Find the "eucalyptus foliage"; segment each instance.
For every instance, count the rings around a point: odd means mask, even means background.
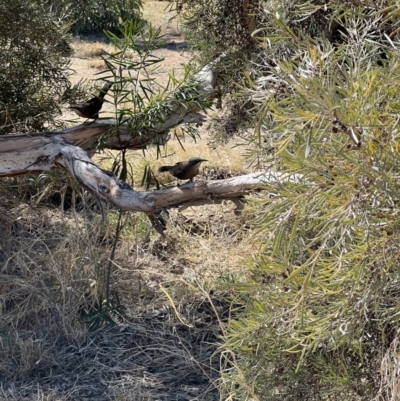
[[[289,181],[265,185],[270,196],[250,202],[255,213],[259,250],[251,262],[252,276],[248,282],[236,286],[241,302],[246,304],[246,311],[231,323],[223,346],[230,368],[225,371],[222,384],[228,399],[293,400],[395,400],[399,398],[398,353],[400,314],[399,292],[400,284],[400,209],[399,205],[400,153],[399,111],[400,105],[399,9],[395,1],[345,3],[341,2],[276,2],[265,2],[265,25],[259,27],[260,47],[245,75],[247,82],[240,95],[252,101],[259,120],[255,132],[246,136],[254,159],[292,176]]]
[[[61,113],[60,107],[62,103],[63,94],[70,86],[68,79],[68,68],[69,62],[66,56],[69,50],[65,30],[61,25],[57,24],[49,10],[37,2],[28,0],[14,0],[0,3],[0,134],[12,132],[33,130],[39,131],[50,125],[54,125],[56,119]]]
[[[104,0],[90,1],[68,0],[47,0],[52,11],[61,17],[65,21],[69,21],[71,25],[71,32],[76,35],[81,34],[102,34],[104,30],[109,30],[114,32],[118,32],[121,25],[126,22],[131,21],[137,21],[141,20],[142,0]]]
[[[201,50],[201,57],[207,56],[214,58],[223,52],[228,51],[239,50],[243,52],[249,52],[254,42],[252,36],[252,19],[261,15],[258,11],[258,1],[251,0],[178,0],[171,2],[180,14],[184,30],[189,40],[195,46]]]
[[[230,56],[225,57],[218,71],[218,86],[221,97],[225,96],[225,110],[223,114],[213,119],[211,125],[212,141],[216,143],[223,143],[232,138],[235,132],[248,128],[250,117],[247,110],[251,103],[231,99],[227,101],[226,95],[236,93],[240,84],[248,62],[257,47],[257,41],[255,35],[257,24],[261,23],[264,17],[262,10],[262,3],[258,0],[170,0],[171,6],[179,13],[181,25],[186,38],[195,51],[193,56],[200,64],[204,64],[224,53]]]
[[[257,42],[254,35],[257,25],[263,20],[262,5],[259,0],[169,0],[173,9],[179,14],[181,25],[186,38],[195,51],[193,57],[203,65],[224,53],[231,55],[225,58],[219,70],[218,83],[222,94],[235,92],[249,58],[257,48]]]

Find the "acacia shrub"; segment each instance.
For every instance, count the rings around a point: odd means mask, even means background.
[[[99,0],[95,2],[90,2],[75,0],[59,0],[57,1],[49,0],[48,4],[53,13],[57,14],[62,20],[70,22],[70,30],[75,35],[86,34],[101,34],[106,30],[117,33],[124,22],[133,21],[137,21],[141,20],[142,0]]]
[[[10,2],[1,2],[0,8],[0,134],[12,132],[39,131],[55,124],[56,119],[62,113],[60,108],[65,90],[71,86],[68,80],[68,68],[69,62],[66,56],[70,50],[65,31],[55,21],[52,14],[40,3],[28,0],[17,0]]]
[[[399,12],[394,2],[375,2],[374,7],[332,2],[332,12],[325,21],[340,24],[347,37],[338,42],[336,38],[306,26],[299,27],[286,18],[312,22],[311,13],[322,5],[294,2],[289,6],[266,13],[265,40],[271,42],[256,54],[257,63],[245,74],[249,84],[240,94],[245,98],[251,98],[260,119],[255,131],[246,137],[253,158],[293,177],[290,181],[266,184],[269,197],[251,200],[260,250],[251,261],[251,276],[247,281],[234,287],[238,294],[236,302],[242,302],[246,310],[231,322],[222,347],[229,367],[223,372],[222,387],[227,399],[320,400],[394,400],[399,398],[398,363],[399,324],[400,308],[398,300],[400,239],[399,218],[400,139],[398,114],[400,108],[398,98],[400,77],[399,36]]]

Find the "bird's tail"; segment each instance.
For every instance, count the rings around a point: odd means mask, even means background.
[[[158,170],[158,172],[165,172],[170,170],[173,166],[161,166]]]

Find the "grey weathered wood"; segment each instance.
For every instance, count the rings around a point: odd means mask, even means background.
[[[164,144],[168,139],[168,129],[183,123],[201,123],[204,118],[194,107],[188,108],[185,115],[172,104],[166,113],[164,120],[150,130],[138,133],[131,132],[127,123],[117,126],[115,120],[105,119],[59,131],[40,133],[9,135],[0,137],[0,177],[43,171],[49,171],[55,168],[64,168],[83,186],[93,194],[97,199],[111,203],[122,210],[145,212],[158,232],[163,233],[163,224],[162,211],[172,207],[184,208],[193,205],[219,203],[225,200],[231,200],[237,205],[237,211],[241,209],[240,199],[252,191],[264,188],[266,183],[274,181],[292,181],[300,178],[278,173],[255,173],[222,180],[204,181],[200,180],[177,187],[148,192],[138,192],[109,172],[103,170],[93,162],[86,151],[92,149],[93,144],[105,131],[114,130],[105,141],[106,147],[117,149],[125,148],[141,149],[152,144]],[[195,77],[199,84],[198,94],[205,100],[215,96],[216,70],[220,58],[202,69]]]
[[[112,149],[143,149],[153,144],[163,145],[169,140],[169,130],[180,125],[189,123],[202,124],[206,117],[201,114],[197,101],[212,100],[216,94],[215,86],[218,74],[217,70],[219,62],[225,55],[218,58],[201,69],[192,79],[192,84],[198,85],[197,92],[197,98],[185,102],[184,108],[180,106],[179,101],[169,101],[161,107],[164,111],[160,118],[161,122],[157,123],[153,127],[136,132],[129,126],[129,121],[119,125],[115,119],[99,119],[93,122],[83,124],[63,130],[37,133],[4,135],[0,137],[0,176],[20,174],[40,170],[40,166],[47,164],[38,162],[48,157],[52,152],[51,147],[61,138],[65,141],[80,147],[85,150],[90,151],[102,135],[107,134],[103,141],[103,146]],[[183,88],[179,88],[175,94],[178,95]]]

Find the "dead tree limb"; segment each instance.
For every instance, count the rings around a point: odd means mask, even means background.
[[[264,188],[268,183],[283,181],[296,181],[301,178],[276,172],[262,173],[255,173],[222,180],[214,180],[210,181],[202,180],[180,186],[149,192],[141,192],[135,191],[126,183],[120,180],[113,174],[102,169],[94,163],[84,150],[79,147],[67,143],[63,137],[58,135],[52,135],[44,146],[38,146],[27,154],[20,150],[3,153],[0,159],[0,175],[8,176],[36,171],[49,171],[58,167],[64,168],[84,187],[98,199],[109,203],[122,210],[143,212],[148,215],[155,229],[162,235],[165,228],[165,222],[162,216],[164,210],[175,207],[185,208],[191,206],[220,203],[224,200],[230,200],[236,204],[238,211],[241,207],[240,199],[255,190]]]
[[[26,134],[8,135],[0,136],[0,158],[7,154],[12,154],[16,152],[24,153],[31,150],[40,152],[40,149],[45,147],[53,142],[53,137],[59,137],[70,143],[80,147],[85,150],[90,151],[93,147],[100,136],[106,134],[103,144],[104,148],[115,149],[143,149],[151,145],[164,145],[169,139],[169,129],[177,126],[181,124],[193,123],[202,124],[205,119],[203,115],[195,113],[190,113],[184,116],[176,115],[171,116],[168,121],[158,125],[152,130],[148,130],[139,134],[133,134],[128,124],[119,125],[117,130],[115,119],[99,119],[94,122],[87,124],[83,124],[60,131],[54,131]]]
[[[85,150],[90,149],[99,136],[110,129],[110,134],[106,136],[107,146],[113,148],[143,148],[154,142],[161,144],[168,140],[168,129],[181,123],[190,122],[201,122],[202,116],[193,108],[185,114],[171,106],[164,120],[147,132],[134,135],[129,129],[129,124],[115,127],[115,121],[102,120],[57,132],[39,133],[27,135],[0,136],[0,177],[4,177],[41,171],[49,171],[58,167],[66,169],[75,179],[98,199],[109,203],[122,210],[143,212],[147,214],[156,230],[162,235],[166,225],[161,213],[165,210],[174,207],[186,208],[190,206],[214,203],[220,203],[224,200],[232,200],[239,210],[242,206],[240,200],[252,191],[265,187],[267,182],[284,180],[289,182],[300,178],[276,173],[255,173],[223,180],[205,181],[201,180],[178,187],[174,187],[150,192],[136,192],[126,183],[121,181],[113,174],[102,169],[93,162]],[[196,75],[200,83],[199,96],[205,98],[214,96],[215,77],[212,62]]]
[[[68,144],[62,145],[60,142],[60,152],[54,159],[54,163],[68,169],[71,174],[98,199],[105,201],[122,210],[145,212],[155,228],[162,236],[165,229],[165,221],[162,215],[163,210],[175,207],[185,208],[191,206],[220,203],[224,200],[229,200],[235,203],[238,211],[242,208],[241,198],[256,190],[264,188],[268,183],[286,181],[299,181],[302,177],[295,175],[291,175],[274,172],[255,173],[222,180],[201,180],[180,186],[149,192],[142,192],[134,191],[130,186],[113,175],[99,168],[80,148]]]
[[[181,98],[185,87],[180,87],[177,91],[171,94],[170,99],[158,107],[163,110],[158,117],[158,122],[154,123],[151,128],[139,129],[132,123],[140,115],[119,124],[113,119],[99,119],[91,123],[80,125],[60,131],[53,131],[37,133],[4,135],[0,137],[0,159],[5,155],[20,152],[18,158],[21,162],[22,155],[28,150],[39,151],[40,147],[45,147],[52,143],[52,136],[62,137],[66,141],[88,151],[93,150],[97,141],[101,138],[103,147],[111,149],[143,149],[151,145],[162,145],[168,142],[170,129],[183,124],[194,124],[199,125],[204,122],[205,117],[201,112],[199,104],[205,101],[211,101],[217,94],[215,89],[218,72],[218,65],[225,56],[224,54],[204,67],[189,81],[188,86],[194,85],[196,95],[184,101]],[[24,163],[20,166],[27,166],[29,163]],[[0,163],[0,170],[3,170]]]

